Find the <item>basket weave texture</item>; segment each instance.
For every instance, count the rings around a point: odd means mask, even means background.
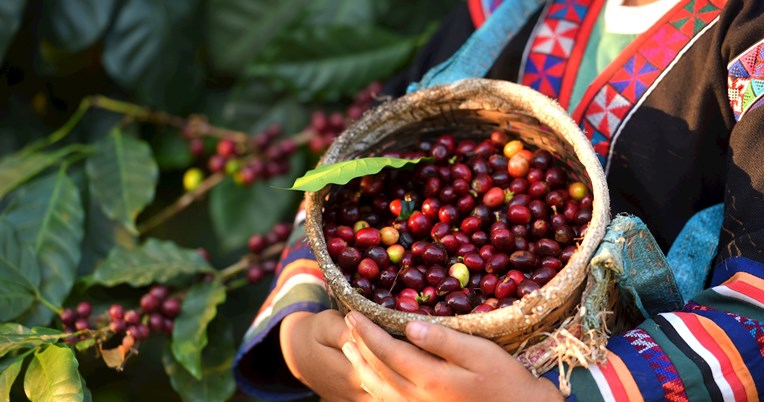
[[[611,280],[589,276],[588,263],[603,237],[610,219],[608,192],[604,173],[589,141],[567,113],[553,100],[529,88],[508,82],[484,79],[466,79],[454,83],[420,90],[382,104],[366,113],[334,141],[319,163],[328,164],[356,158],[382,154],[387,149],[409,149],[423,136],[434,136],[448,132],[459,138],[485,139],[493,130],[504,130],[512,137],[522,140],[530,148],[541,148],[550,151],[565,163],[571,176],[586,183],[593,193],[593,211],[590,225],[575,254],[556,276],[539,290],[527,295],[511,306],[481,314],[468,314],[451,317],[427,316],[387,309],[362,296],[352,288],[329,255],[322,230],[322,210],[330,185],[319,191],[306,193],[306,230],[309,241],[327,281],[330,293],[343,311],[357,310],[394,335],[403,335],[407,321],[424,320],[436,323],[467,333],[490,339],[518,357],[523,364],[538,374],[560,363],[562,356],[569,352],[559,350],[562,344],[570,345],[572,340],[586,350],[575,352],[580,365],[586,365],[588,360],[600,359],[604,348],[605,328],[583,328],[582,324],[588,316],[598,322],[610,305],[608,289],[614,284]],[[585,298],[597,297],[596,309],[603,311],[584,311]]]

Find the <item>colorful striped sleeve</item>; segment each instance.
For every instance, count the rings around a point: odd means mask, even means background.
[[[294,229],[287,246],[281,256],[270,292],[246,333],[233,363],[234,376],[240,389],[251,396],[269,400],[288,400],[308,397],[314,393],[292,376],[283,359],[279,342],[279,327],[282,319],[292,313],[300,311],[318,312],[329,308],[329,300],[324,277],[306,240],[303,228],[304,214],[301,209],[297,216]]]
[[[763,264],[741,257],[734,257],[720,264],[717,268],[730,274],[694,298],[681,311],[658,314],[636,328],[609,340],[607,362],[586,368],[575,368],[571,377],[572,393],[568,400],[607,401],[694,401],[701,400],[724,401],[757,401],[763,398]],[[558,383],[558,371],[545,373],[546,378]]]

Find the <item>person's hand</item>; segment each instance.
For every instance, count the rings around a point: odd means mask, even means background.
[[[360,388],[361,382],[352,367],[341,351],[342,345],[349,340],[349,331],[344,323],[342,314],[336,310],[326,310],[319,313],[303,312],[292,313],[282,320],[280,331],[280,339],[283,356],[292,374],[303,383],[327,401],[371,401],[372,397]]]
[[[507,352],[490,340],[465,334],[440,325],[417,321],[410,322],[406,328],[406,336],[412,343],[396,339],[358,312],[351,312],[345,317],[353,339],[344,344],[342,350],[357,372],[363,388],[379,401],[560,401],[564,398],[553,383],[546,379],[535,377]]]

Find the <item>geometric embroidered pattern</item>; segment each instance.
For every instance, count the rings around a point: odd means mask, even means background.
[[[574,120],[578,122],[590,140],[602,164],[606,162],[612,139],[623,123],[625,118],[655,82],[663,71],[668,68],[682,50],[691,43],[698,34],[718,16],[724,0],[683,0],[656,24],[637,38],[633,42],[593,83],[585,94],[573,114]]]
[[[657,378],[661,384],[664,392],[665,399],[669,401],[689,401],[682,381],[677,370],[664,351],[647,332],[639,328],[627,332],[624,336],[634,348],[638,354],[644,358],[656,374]]]
[[[574,60],[579,61],[585,49],[586,40],[576,40],[581,31],[590,28],[602,5],[603,0],[553,0],[547,7],[540,21],[535,28],[530,44],[525,55],[526,61],[520,77],[521,84],[528,86],[552,98],[558,99],[562,107],[566,108],[568,100],[561,90],[565,80],[575,78],[578,65]],[[574,63],[569,65],[570,60]]]
[[[764,323],[730,312],[723,312],[727,315],[743,326],[745,330],[749,333],[758,345],[761,355],[765,356],[765,347],[764,343],[765,327]],[[689,301],[683,308],[683,311],[692,312],[696,310],[709,311],[719,311],[699,304],[693,301]]]
[[[763,97],[763,40],[760,41],[748,49],[734,59],[728,66],[728,96],[733,113],[737,121]]]

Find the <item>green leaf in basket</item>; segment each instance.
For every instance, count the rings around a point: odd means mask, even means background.
[[[428,158],[408,159],[384,157],[369,157],[339,162],[326,165],[322,165],[313,170],[309,170],[305,175],[295,180],[295,182],[289,190],[295,190],[313,192],[317,191],[329,184],[345,184],[355,178],[378,173],[386,167],[400,168],[408,164],[416,164]]]

